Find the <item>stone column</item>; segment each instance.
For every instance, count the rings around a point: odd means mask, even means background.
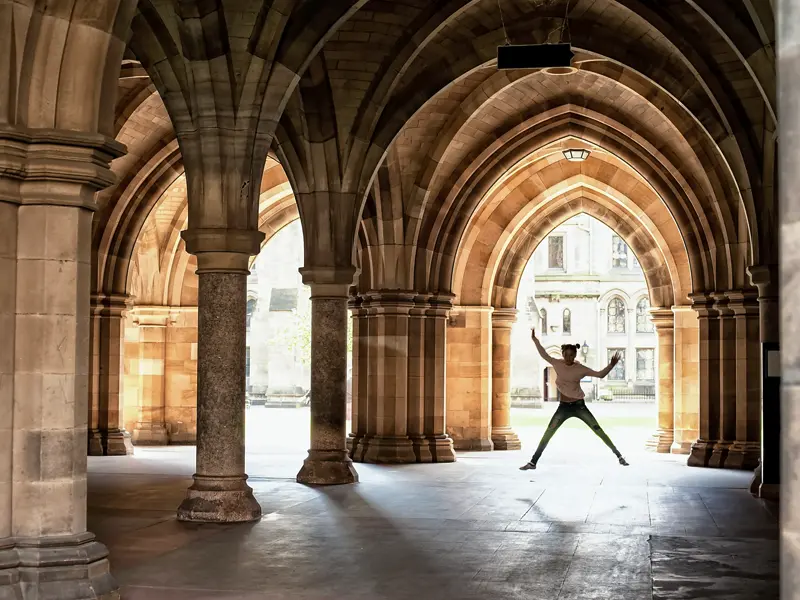
[[[17,589],[19,578],[17,568],[18,562],[12,536],[13,464],[13,429],[15,354],[14,343],[15,336],[17,260],[17,203],[0,201],[0,282],[11,282],[0,286],[0,330],[6,338],[6,343],[0,344],[0,597],[4,594],[4,589]],[[6,184],[1,178],[0,184]]]
[[[369,396],[365,435],[361,437],[353,457],[356,461],[371,463],[412,463],[416,460],[411,441],[407,434],[408,414],[409,315],[414,305],[415,292],[370,292],[363,297],[361,310],[366,311],[369,330],[368,359],[368,379],[371,391],[374,384],[374,395]]]
[[[781,387],[780,358],[780,343],[779,274],[777,265],[749,267],[748,271],[752,282],[758,289],[760,349],[761,358],[760,391],[761,429],[760,433],[761,453],[751,489],[757,496],[777,500],[780,483],[780,453],[781,409],[780,391]]]
[[[90,398],[88,448],[88,455],[128,455],[133,453],[130,433],[125,430],[123,423],[122,385],[123,369],[123,315],[127,307],[128,295],[107,295],[99,294],[92,296],[90,310],[90,344],[91,348],[90,371]]]
[[[302,268],[303,282],[311,286],[312,321],[311,368],[311,448],[296,478],[301,483],[321,485],[353,483],[359,480],[346,446],[347,304],[355,272],[353,268],[337,270]]]
[[[2,195],[20,204],[17,210],[5,206],[0,220],[3,272],[0,311],[6,327],[11,319],[9,308],[14,301],[14,327],[3,328],[5,350],[0,353],[0,423],[13,425],[0,442],[2,457],[0,473],[0,535],[11,534],[0,542],[0,595],[13,598],[59,599],[63,598],[116,597],[117,586],[109,572],[108,551],[86,528],[86,459],[89,374],[89,296],[91,272],[91,235],[95,193],[115,181],[107,165],[124,151],[122,145],[98,135],[46,131],[42,132],[5,132],[0,140],[0,154],[4,160],[4,175],[18,181],[0,180]],[[8,348],[14,357],[13,378],[8,371]],[[11,268],[11,244],[16,244],[16,268]],[[8,468],[11,472],[11,503],[8,507]],[[35,177],[28,178],[27,168],[35,164]],[[16,236],[9,231],[16,211]],[[16,559],[7,553],[13,543]],[[8,403],[13,392],[13,407]]]
[[[347,448],[352,459],[360,441],[367,433],[367,420],[368,416],[367,401],[367,396],[369,345],[367,310],[361,307],[362,298],[352,295],[347,305],[351,313],[353,331],[351,396],[352,400],[351,426],[352,430],[347,439]]]
[[[729,305],[727,294],[713,294],[715,302],[714,308],[718,316],[719,340],[719,373],[709,373],[718,377],[719,401],[718,399],[719,439],[714,445],[708,465],[710,467],[721,468],[725,466],[731,446],[736,438],[737,384],[737,329],[733,310]]]
[[[166,350],[167,326],[176,319],[170,314],[169,307],[136,307],[132,312],[132,319],[137,326],[139,335],[138,346],[139,350],[138,363],[138,419],[132,434],[133,443],[137,445],[168,445],[169,439],[165,418]]]
[[[720,431],[720,401],[720,324],[713,297],[706,294],[696,294],[691,296],[694,310],[698,313],[699,335],[699,438],[693,443],[687,465],[692,466],[708,466],[715,444],[719,441]]]
[[[736,334],[735,345],[735,435],[724,466],[728,468],[751,470],[756,469],[761,453],[761,418],[760,403],[762,370],[759,316],[759,307],[757,301],[757,293],[748,291],[742,292],[735,291],[727,294],[729,306],[734,313]]]
[[[647,445],[648,449],[661,453],[670,453],[674,442],[675,410],[674,390],[675,382],[675,341],[674,314],[672,309],[653,309],[650,314],[658,337],[657,374],[658,379],[657,386],[658,429]]]
[[[675,348],[674,371],[674,440],[671,451],[674,454],[690,454],[693,443],[697,440],[699,433],[699,325],[697,312],[690,306],[673,306]]]
[[[447,431],[452,436],[456,450],[474,450],[493,451],[491,436],[491,401],[492,332],[491,315],[494,308],[487,306],[459,306],[454,309],[448,330],[447,357]]]
[[[208,230],[191,228],[182,234],[188,252],[197,255],[199,284],[198,303],[198,385],[196,471],[194,481],[177,512],[178,520],[205,522],[245,522],[261,519],[261,509],[246,482],[245,463],[246,310],[248,265],[249,257],[258,253],[264,233],[247,230]]]
[[[511,331],[517,315],[516,309],[495,309],[492,315],[492,394],[491,437],[495,450],[521,450],[521,443],[517,435],[511,428],[511,397],[510,393],[511,367]]]

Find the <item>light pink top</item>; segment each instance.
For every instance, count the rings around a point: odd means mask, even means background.
[[[550,361],[556,372],[556,385],[558,389],[564,397],[572,399],[583,399],[585,396],[584,392],[580,385],[581,379],[586,376],[603,377],[602,373],[595,371],[576,361],[569,365],[566,364],[564,360],[550,357]]]

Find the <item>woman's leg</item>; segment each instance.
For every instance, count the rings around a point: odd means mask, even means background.
[[[586,405],[583,402],[580,406],[576,407],[575,415],[591,428],[595,433],[614,453],[618,458],[622,458],[621,454],[607,434],[603,430],[594,416]]]
[[[534,466],[538,461],[549,442],[555,433],[566,420],[575,415],[575,412],[561,402],[552,417],[530,462]]]

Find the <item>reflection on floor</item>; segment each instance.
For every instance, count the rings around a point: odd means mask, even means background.
[[[266,517],[258,524],[232,526],[177,524],[173,516],[193,472],[193,448],[137,449],[134,457],[90,458],[90,528],[110,549],[113,568],[127,599],[178,600],[235,599],[254,600],[426,599],[655,600],[722,598],[757,600],[777,597],[777,520],[774,508],[752,498],[747,491],[749,473],[687,468],[682,457],[629,453],[632,467],[620,467],[599,441],[584,437],[598,453],[548,451],[538,471],[521,472],[516,468],[527,460],[528,452],[462,454],[454,465],[357,466],[362,482],[354,486],[314,489],[295,484],[291,478],[303,459],[303,453],[249,455],[250,480]]]

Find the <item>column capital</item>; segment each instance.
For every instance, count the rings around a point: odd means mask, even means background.
[[[658,330],[674,329],[675,316],[672,308],[652,308],[650,311],[651,319],[655,328]]]
[[[190,228],[180,233],[186,245],[186,250],[197,257],[198,266],[197,273],[223,272],[249,274],[249,257],[260,253],[260,245],[265,237],[265,233],[255,230],[243,230],[219,228]]]
[[[728,303],[729,309],[736,315],[751,315],[756,316],[760,313],[759,304],[759,294],[754,290],[733,290],[725,293]]]
[[[409,315],[416,305],[417,293],[413,291],[391,290],[372,290],[362,295],[361,308],[369,311],[370,315],[380,314]]]
[[[495,308],[492,314],[492,328],[503,328],[510,329],[517,320],[518,313],[517,309],[511,308]]]
[[[72,206],[89,210],[96,210],[95,193],[115,183],[117,178],[110,168],[111,161],[125,154],[126,150],[124,145],[101,134],[41,129],[12,128],[0,126],[0,201],[29,205],[49,205]]]
[[[689,298],[692,303],[692,307],[698,314],[699,318],[710,318],[718,316],[716,309],[715,311],[716,300],[711,293],[697,293],[695,294],[690,294]]]
[[[725,318],[734,316],[734,312],[730,305],[730,299],[728,296],[728,292],[719,292],[711,294],[711,296],[714,300],[714,309],[717,313],[717,316]]]
[[[355,267],[303,267],[299,269],[303,283],[311,287],[311,298],[350,298],[350,290],[354,283],[356,272]]]
[[[778,265],[755,265],[747,268],[747,272],[750,277],[751,283],[758,288],[759,296],[763,298],[773,298],[777,299],[779,295],[779,288],[780,278]]]
[[[90,295],[90,311],[93,316],[110,317],[122,317],[126,311],[130,310],[132,298],[129,294],[104,294],[100,293]]]

